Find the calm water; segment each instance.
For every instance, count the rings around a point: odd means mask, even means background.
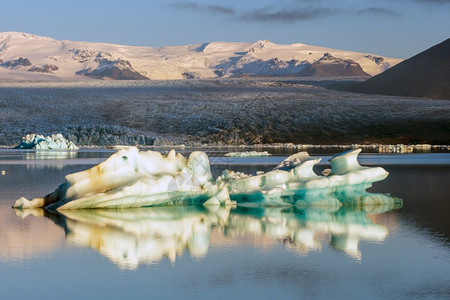
[[[11,209],[12,202],[21,196],[31,198],[51,192],[62,182],[65,175],[88,168],[111,154],[107,151],[76,152],[67,156],[0,150],[0,299],[45,299],[49,298],[82,299],[191,298],[214,299],[245,298],[249,299],[350,298],[385,298],[395,299],[427,298],[448,299],[450,295],[450,206],[449,202],[450,154],[366,155],[361,157],[362,163],[382,165],[391,173],[386,180],[375,184],[369,191],[373,193],[388,193],[404,200],[403,208],[382,207],[359,209],[323,209],[267,208],[263,209],[182,207],[145,208],[124,211],[106,210],[74,211],[60,215],[38,210],[22,212]],[[248,172],[271,169],[282,157],[252,159],[212,159],[215,175],[226,167]],[[327,167],[324,163],[317,171]]]

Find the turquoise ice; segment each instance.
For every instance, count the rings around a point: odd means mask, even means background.
[[[310,156],[305,152],[300,152],[289,157],[269,172],[252,175],[226,170],[217,178],[213,178],[208,157],[203,151],[193,151],[187,159],[173,150],[166,155],[151,151],[139,151],[135,146],[119,151],[100,164],[81,172],[67,175],[64,182],[53,192],[43,197],[29,200],[22,197],[14,202],[14,208],[35,208],[42,207],[55,210],[98,208],[129,208],[170,205],[212,205],[225,206],[229,205],[252,206],[329,206],[390,205],[397,200],[390,197],[373,197],[365,191],[373,182],[384,180],[389,173],[380,167],[365,167],[358,164],[357,157],[361,149],[350,150],[337,155],[330,159],[331,171],[328,175],[317,175],[312,168],[321,160]]]

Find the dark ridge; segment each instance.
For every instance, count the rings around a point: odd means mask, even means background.
[[[30,60],[29,59],[20,57],[16,60],[11,60],[4,63],[3,62],[3,66],[7,67],[8,68],[14,68],[18,66],[31,66],[32,64]]]
[[[196,49],[196,52],[204,52],[204,51],[206,48],[210,43],[211,42],[207,42],[205,43],[204,43]]]
[[[348,88],[349,91],[371,94],[376,94],[430,98],[443,99],[450,99],[450,38],[408,59],[378,75],[373,77],[362,83],[357,84]]]
[[[40,67],[36,66],[31,67],[28,71],[31,72],[51,73],[53,73],[53,71],[57,71],[59,68],[58,66],[54,65],[48,65],[46,64]]]
[[[195,79],[196,77],[194,73],[189,72],[186,72],[182,73],[182,76],[186,79]]]

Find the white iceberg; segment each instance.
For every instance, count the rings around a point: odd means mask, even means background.
[[[263,157],[272,155],[269,152],[265,151],[260,152],[254,151],[246,151],[242,152],[230,152],[225,154],[224,156],[227,157]]]
[[[209,158],[204,152],[198,151],[192,152],[188,159],[172,150],[165,157],[158,152],[148,151],[140,152],[135,146],[119,151],[100,164],[85,171],[67,175],[64,182],[53,192],[44,197],[28,200],[23,197],[15,201],[13,206],[17,208],[28,208],[45,207],[49,209],[128,208],[152,206],[185,204],[206,205],[227,205],[234,204],[251,206],[314,205],[333,205],[390,204],[391,198],[354,197],[351,203],[341,203],[340,196],[364,192],[373,182],[385,179],[389,175],[382,167],[363,167],[358,164],[357,157],[361,149],[351,150],[335,156],[330,161],[332,169],[328,176],[319,176],[312,169],[320,160],[311,157],[305,152],[300,152],[289,157],[271,171],[254,176],[227,170],[214,181],[210,168]]]
[[[14,148],[18,149],[26,149],[49,150],[74,150],[79,149],[74,143],[64,138],[63,135],[58,133],[59,134],[53,134],[50,136],[45,136],[37,134],[28,134],[24,137],[19,145]]]

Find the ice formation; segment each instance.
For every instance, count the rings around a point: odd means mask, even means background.
[[[413,152],[415,147],[411,145],[408,145],[398,144],[396,145],[380,145],[375,147],[375,151],[379,152],[380,153],[411,153]]]
[[[259,152],[255,151],[246,151],[244,152],[230,152],[225,154],[224,156],[227,157],[259,157],[270,156],[271,154],[266,151]]]
[[[332,168],[329,176],[319,176],[312,169],[320,160],[309,156],[307,152],[300,152],[289,157],[271,171],[254,176],[227,170],[214,181],[210,168],[209,157],[202,151],[193,151],[187,159],[173,150],[164,156],[158,152],[148,151],[139,152],[138,148],[132,147],[119,151],[100,164],[85,171],[67,175],[64,182],[53,192],[44,197],[28,200],[23,197],[15,201],[14,208],[28,208],[45,207],[49,209],[126,208],[152,206],[185,204],[222,205],[236,204],[246,206],[324,205],[331,206],[371,204],[389,204],[391,198],[377,198],[361,196],[373,182],[385,179],[389,173],[380,167],[364,167],[359,165],[357,157],[361,149],[351,150],[337,155],[330,159]],[[340,200],[342,195],[347,195],[344,200]]]
[[[15,148],[20,149],[27,149],[50,150],[75,150],[79,148],[72,142],[64,138],[62,134],[53,134],[50,136],[45,136],[37,134],[27,134],[24,138],[23,136],[21,143]]]

